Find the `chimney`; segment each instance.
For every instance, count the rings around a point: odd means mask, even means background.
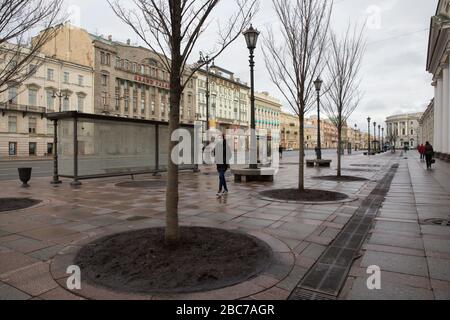
[[[112,41],[112,35],[109,35],[108,38],[109,41]]]

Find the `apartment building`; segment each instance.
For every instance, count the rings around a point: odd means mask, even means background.
[[[196,113],[197,115],[197,120],[204,122],[206,125],[207,111],[207,103],[206,99],[207,91],[207,77],[209,77],[209,92],[210,96],[209,105],[209,112],[210,128],[215,128],[224,132],[229,129],[234,130],[247,130],[250,126],[250,89],[246,84],[235,77],[234,73],[223,68],[214,65],[210,67],[209,72],[203,69],[199,70],[196,75],[197,101]]]
[[[48,42],[42,50],[48,55],[54,56],[62,60],[76,63],[90,67],[94,70],[94,113],[100,114],[139,119],[163,121],[168,121],[170,109],[169,92],[170,87],[169,80],[169,74],[164,66],[164,59],[161,55],[146,48],[131,44],[129,40],[125,42],[115,41],[112,36],[105,37],[89,33],[85,30],[66,24],[60,30],[55,37]],[[195,119],[196,95],[196,81],[194,77],[189,81],[183,94],[180,109],[180,122],[185,123],[193,123]]]
[[[93,68],[53,58],[40,53],[30,64],[26,73],[31,75],[22,83],[8,83],[5,88],[0,88],[0,158],[9,158],[35,156],[48,156],[53,154],[54,147],[53,142],[53,123],[45,118],[46,113],[58,111],[77,111],[90,113],[94,112],[93,105]],[[14,62],[12,51],[6,50],[0,54],[0,68],[7,68]]]

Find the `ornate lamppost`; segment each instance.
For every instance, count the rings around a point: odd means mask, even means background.
[[[369,117],[367,118],[368,124],[368,156],[370,156],[371,152],[371,132],[370,134],[371,130],[371,118]]]
[[[378,125],[378,135],[379,147],[379,151],[381,151],[381,125]]]
[[[251,87],[251,126],[250,149],[250,169],[257,169],[257,154],[256,156],[257,149],[256,132],[255,109],[255,102],[254,69],[255,65],[254,58],[254,51],[256,48],[257,43],[260,32],[254,28],[251,24],[249,29],[243,32],[248,48],[250,52],[250,59]]]
[[[385,141],[384,134],[385,129],[383,126],[382,131],[382,139],[383,151],[385,151],[385,142],[384,139]]]
[[[317,110],[318,114],[317,127],[317,146],[315,151],[316,151],[317,160],[322,160],[321,143],[321,130],[320,109],[320,93],[323,82],[319,77],[314,81],[314,83],[317,95]]]
[[[354,141],[355,147],[355,151],[358,151],[357,144],[357,132],[358,128],[357,124],[355,124]]]
[[[377,136],[376,129],[377,123],[375,122],[373,122],[374,129],[374,133],[373,135],[374,139],[373,140],[373,144],[374,152],[378,151],[377,150],[376,143]]]
[[[206,69],[206,131],[208,132],[210,128],[210,102],[209,104],[210,96],[210,88],[209,83],[210,69],[210,65],[211,61],[208,55],[204,56],[203,52],[200,52],[200,58],[198,63],[201,65],[205,65]],[[213,63],[212,61],[213,65],[214,67],[214,61]]]

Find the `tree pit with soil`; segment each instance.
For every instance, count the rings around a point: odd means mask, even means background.
[[[274,199],[282,201],[303,202],[327,202],[340,201],[345,200],[349,198],[346,194],[324,190],[306,189],[300,193],[299,189],[276,189],[274,190],[269,190],[261,192],[260,194],[262,197]]]
[[[330,176],[321,176],[313,177],[313,179],[318,180],[328,181],[337,182],[364,182],[368,181],[368,179],[360,177],[350,176],[343,175],[341,176],[332,175]]]
[[[0,212],[6,212],[11,211],[20,210],[32,207],[42,202],[41,201],[29,198],[0,198]]]
[[[264,271],[272,263],[272,251],[268,245],[255,237],[241,233],[212,228],[192,227],[181,227],[181,238],[178,246],[167,247],[164,240],[164,228],[154,228],[127,232],[104,237],[85,246],[77,253],[74,263],[81,268],[83,280],[95,286],[99,286],[120,292],[143,294],[166,294],[189,293],[219,289],[238,284],[251,279]]]

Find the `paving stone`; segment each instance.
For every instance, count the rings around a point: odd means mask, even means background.
[[[450,240],[433,239],[425,237],[424,238],[424,243],[426,252],[430,251],[439,252],[450,253]]]
[[[367,286],[367,278],[358,278],[354,283],[352,288],[348,294],[346,299],[353,300],[434,300],[433,291],[421,288],[416,288],[404,285],[401,285],[396,283],[382,282],[381,286],[381,290],[369,290]]]
[[[444,259],[428,258],[428,263],[430,271],[431,278],[440,280],[449,281],[450,281],[450,260]]]
[[[3,283],[0,282],[0,300],[27,300],[31,298],[31,296],[7,284]]]
[[[364,256],[362,263],[362,267],[367,267],[375,265],[380,267],[382,271],[383,270],[407,274],[422,276],[427,277],[428,275],[427,261],[424,257],[409,256],[405,255],[371,251],[367,251]]]
[[[369,242],[370,244],[387,245],[394,245],[398,247],[410,248],[414,249],[423,250],[424,248],[423,242],[421,238],[417,237],[406,237],[393,234],[387,234],[375,232],[370,236]]]
[[[18,252],[6,252],[4,253],[0,253],[0,275],[32,264],[37,262],[38,260]]]
[[[26,293],[32,296],[38,296],[55,288],[59,285],[55,282],[50,274],[49,265],[45,263],[40,262],[35,264],[34,264],[15,272],[9,273],[6,277],[2,277],[2,281],[17,288]]]

